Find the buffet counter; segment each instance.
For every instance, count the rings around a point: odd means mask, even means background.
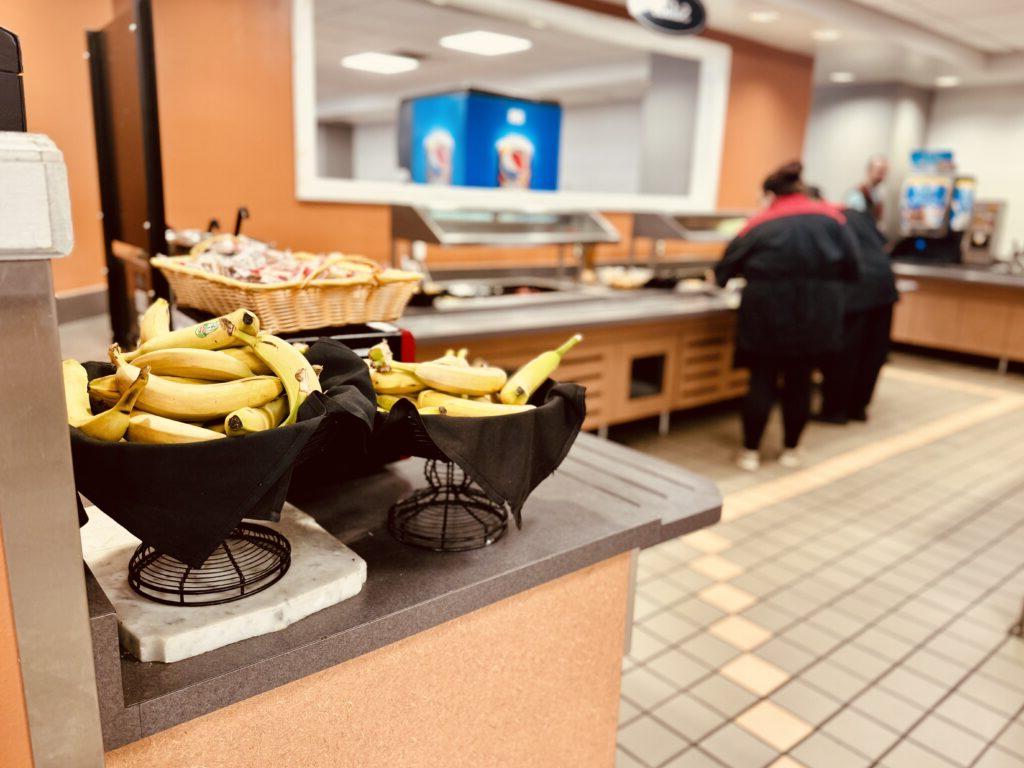
[[[538,487],[523,509],[524,525],[485,549],[461,553],[436,553],[401,545],[386,531],[387,508],[423,482],[423,461],[410,458],[363,479],[294,502],[367,562],[368,579],[360,594],[277,632],[246,640],[173,664],[141,663],[119,651],[116,615],[96,579],[88,578],[92,634],[108,766],[247,766],[267,763],[271,754],[289,753],[292,764],[310,766],[598,765],[613,762],[622,655],[630,621],[635,551],[716,523],[722,499],[710,480],[583,433],[558,471]]]
[[[1024,361],[1024,274],[1012,272],[1006,266],[978,267],[963,265],[933,265],[896,261],[893,268],[899,279],[914,282],[914,290],[904,292],[895,310],[892,340],[902,343],[997,358],[1004,370],[1009,361]]]
[[[565,357],[560,370],[562,377],[586,386],[588,414],[584,428],[602,430],[611,425],[659,415],[665,427],[670,412],[736,398],[746,393],[747,371],[733,369],[736,296],[720,293],[681,294],[668,291],[645,290],[613,294],[604,298],[516,308],[455,311],[424,310],[406,315],[401,324],[413,333],[417,343],[417,359],[425,360],[440,356],[447,347],[466,346],[492,364],[513,369],[531,358],[535,349],[557,346],[568,332],[583,331],[587,340]]]

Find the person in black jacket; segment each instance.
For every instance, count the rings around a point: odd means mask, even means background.
[[[885,249],[886,241],[870,214],[853,209],[843,211],[847,219],[847,225],[857,240],[861,259],[861,276],[857,282],[845,284],[844,340],[842,348],[822,361],[822,409],[815,419],[826,423],[845,424],[848,420],[867,421],[867,411],[882,367],[888,357],[893,308],[899,297],[890,258]]]
[[[760,464],[759,449],[773,403],[779,396],[782,403],[785,446],[779,462],[790,467],[801,464],[797,448],[810,413],[811,373],[822,356],[841,348],[844,297],[843,282],[856,280],[860,274],[857,245],[844,217],[833,205],[807,197],[801,177],[802,165],[794,161],[767,177],[762,188],[771,201],[767,208],[752,218],[728,247],[722,260],[715,268],[715,278],[721,286],[736,275],[746,278],[738,319],[736,365],[750,368],[750,388],[742,409],[744,445],[736,463],[745,470],[755,471]]]

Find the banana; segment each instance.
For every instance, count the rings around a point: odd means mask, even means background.
[[[254,376],[254,372],[244,363],[222,352],[213,350],[184,348],[158,350],[138,356],[131,362],[138,367],[149,366],[154,374],[165,376],[172,376],[213,381],[227,381]]]
[[[393,370],[384,372],[371,368],[371,378],[375,391],[380,395],[401,395],[414,394],[424,389],[426,385],[412,374],[404,371]]]
[[[108,405],[112,405],[120,399],[121,391],[118,386],[116,374],[107,376],[100,377],[88,382],[88,394],[91,399],[104,403]]]
[[[194,424],[190,424],[148,413],[139,412],[131,415],[127,431],[127,437],[130,442],[146,444],[184,444],[224,438],[225,435]]]
[[[242,308],[221,317],[202,322],[189,327],[169,332],[150,339],[131,352],[124,354],[125,361],[131,362],[137,357],[157,350],[177,348],[191,348],[212,350],[239,345],[242,341],[231,333],[236,329],[251,335],[258,334],[260,326],[258,317],[249,310]]]
[[[234,437],[275,428],[287,417],[289,410],[289,403],[287,397],[279,397],[267,404],[258,408],[244,408],[234,411],[226,417],[223,423],[224,431],[228,436]]]
[[[487,403],[459,398],[452,398],[449,402],[432,407],[437,407],[441,415],[453,417],[487,417],[502,416],[529,411],[536,407],[532,405],[511,405]]]
[[[168,302],[162,298],[157,298],[145,311],[140,321],[140,344],[143,344],[156,337],[170,332],[170,314]]]
[[[229,347],[219,351],[230,356],[243,363],[256,375],[273,375],[273,371],[247,346]]]
[[[394,406],[398,402],[402,400],[407,400],[413,403],[413,405],[417,405],[417,401],[415,397],[411,396],[381,394],[377,394],[376,401],[379,408],[385,412],[389,412]]]
[[[462,349],[457,353],[452,349],[448,349],[444,356],[431,361],[438,364],[442,364],[465,367],[470,364],[463,353],[468,353],[468,350]]]
[[[475,397],[454,395],[431,389],[425,389],[418,394],[416,401],[417,407],[431,407],[444,405],[452,400],[466,400],[490,404],[494,404],[489,396],[479,396]]]
[[[416,364],[392,361],[390,364],[393,370],[412,374],[427,387],[452,394],[476,396],[487,395],[501,390],[507,379],[506,373],[499,368],[486,366],[484,367],[460,366],[431,362]]]
[[[421,416],[432,415],[443,415],[441,408],[437,406],[432,406],[428,407],[418,408],[418,412]]]
[[[305,356],[297,349],[287,342],[269,333],[261,332],[254,337],[237,328],[232,333],[251,347],[253,351],[277,376],[283,384],[288,400],[288,412],[281,425],[289,425],[295,423],[300,406],[311,392],[322,391],[318,376]]]
[[[205,428],[222,435],[226,435],[226,430],[224,420],[217,420],[210,422],[203,425]]]
[[[232,381],[198,385],[169,381],[153,374],[138,401],[139,409],[161,416],[182,421],[201,422],[223,417],[240,408],[249,406],[256,407],[266,404],[280,395],[283,390],[282,383],[278,378],[271,376],[255,376]],[[117,366],[117,383],[119,388],[125,389],[128,382],[138,375],[138,368],[126,361],[117,345],[113,345],[110,350],[111,361]]]
[[[117,442],[124,436],[130,425],[130,419],[133,410],[141,394],[146,389],[149,379],[149,368],[142,368],[114,406],[108,410],[96,415],[78,426],[81,431],[94,439]]]
[[[89,398],[89,386],[88,375],[84,368],[77,360],[67,359],[62,362],[62,370],[66,404],[69,425],[77,427],[88,421],[92,416]]]
[[[557,349],[544,352],[518,369],[500,390],[500,399],[503,404],[525,404],[533,394],[551,375],[558,367],[564,355],[579,343],[583,337],[577,333]]]

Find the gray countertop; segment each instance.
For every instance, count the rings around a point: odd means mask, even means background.
[[[901,261],[895,261],[893,265],[895,274],[902,278],[929,278],[1009,288],[1024,288],[1024,273],[1009,272],[1006,266],[977,266],[958,264],[929,264]]]
[[[666,291],[644,290],[606,297],[515,308],[444,312],[431,310],[406,313],[401,322],[402,327],[411,331],[418,343],[485,338],[514,334],[552,332],[563,330],[582,330],[589,327],[633,324],[641,322],[668,321],[732,311],[734,305],[726,295],[684,295]]]
[[[482,607],[632,549],[647,547],[718,522],[722,496],[709,480],[624,447],[583,433],[558,471],[538,487],[523,509],[523,530],[512,530],[487,549],[461,553],[436,553],[401,545],[386,530],[387,508],[413,488],[424,485],[421,459],[406,460],[361,480],[322,491],[296,503],[367,561],[369,578],[360,594],[281,630],[172,664],[142,663],[120,654],[115,613],[102,590],[88,573],[90,613],[105,744],[109,750],[359,656]]]

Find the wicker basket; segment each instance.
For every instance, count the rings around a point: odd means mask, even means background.
[[[192,256],[172,257],[159,256],[152,259],[151,264],[166,276],[178,304],[220,315],[244,306],[257,314],[263,327],[284,333],[376,321],[398,320],[419,284],[419,276],[385,270],[377,274],[368,273],[347,278],[309,279],[284,283],[262,284],[245,282],[214,274],[192,266]]]

